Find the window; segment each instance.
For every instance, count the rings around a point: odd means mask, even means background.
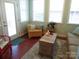
[[[49,17],[49,22],[56,22],[61,23],[62,21],[63,10],[64,4],[64,0],[50,0],[50,4]]]
[[[79,0],[71,0],[71,5],[70,12],[69,23],[75,24],[79,24],[79,7],[78,3],[79,5]]]
[[[43,23],[44,19],[44,0],[33,0],[33,21],[42,21]]]
[[[21,22],[28,21],[28,0],[20,0],[20,12]]]

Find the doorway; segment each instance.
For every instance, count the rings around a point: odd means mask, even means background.
[[[18,14],[17,9],[18,11],[16,2],[10,1],[6,1],[8,2],[4,1],[2,5],[2,11],[3,17],[2,22],[3,20],[2,24],[3,22],[3,32],[5,33],[2,33],[11,37],[13,39],[17,38],[19,36],[18,32],[19,34],[19,30],[18,30],[20,26],[20,24],[18,28],[19,21],[18,20],[18,16],[17,12]],[[16,15],[17,15],[17,16],[16,17]]]

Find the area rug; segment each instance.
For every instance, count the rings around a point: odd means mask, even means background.
[[[12,41],[12,45],[17,45],[21,44],[24,40],[23,38],[17,38],[13,40]]]
[[[20,59],[52,59],[49,57],[39,55],[39,42],[37,42],[25,55]],[[63,40],[57,39],[57,43],[56,41],[57,44],[56,48],[57,46],[57,52],[55,57],[54,55],[54,59],[67,59],[67,54],[66,56],[67,48],[67,44],[66,46],[67,42]]]

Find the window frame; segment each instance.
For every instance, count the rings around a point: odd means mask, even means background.
[[[72,3],[73,4],[73,0],[71,0],[70,10],[69,10],[69,19],[68,19],[68,22],[69,24],[79,24],[79,21],[77,21],[73,19],[77,19],[77,17],[76,16],[79,16],[78,14],[79,14],[79,10],[72,10],[73,7]],[[73,17],[76,17],[76,18],[72,19]],[[74,9],[76,9],[75,7]],[[76,7],[79,8],[79,7]],[[76,15],[76,16],[73,15]],[[78,20],[79,20],[79,17]],[[72,16],[73,16],[73,17]],[[75,21],[76,21],[76,22]]]
[[[44,22],[44,20],[45,14],[44,16],[45,12],[45,2],[47,1],[43,0],[43,11],[42,9],[43,13],[43,15],[42,19],[43,17],[42,21],[39,20],[41,19],[35,20],[34,17],[34,10],[33,9],[34,5],[32,5],[32,21],[36,22]],[[35,3],[33,1],[35,0],[33,0],[32,3]],[[39,0],[39,1],[40,1],[41,0]]]
[[[54,9],[52,9],[52,13],[51,13],[51,1],[49,6],[50,8],[49,9],[49,18],[48,18],[49,19],[48,22],[56,22],[56,23],[62,23],[63,20],[64,6],[65,5],[65,0],[63,2],[62,4],[63,6],[61,7],[62,8],[62,10],[56,10],[56,11]],[[60,13],[61,15],[60,21],[57,20],[57,21],[54,20],[50,20],[53,19],[53,17],[51,17],[52,15],[51,14],[56,14],[57,15],[56,13],[59,12],[58,14]],[[54,13],[55,12],[55,13]],[[55,17],[55,16],[54,17]],[[55,19],[55,18],[54,19]]]
[[[21,0],[19,0],[19,4],[20,14],[20,21],[23,22],[28,22],[29,20],[29,0],[25,0],[25,8],[26,7],[28,7],[24,9],[22,8],[21,10],[22,5],[21,7],[22,2],[20,5]],[[27,16],[26,18],[25,16],[26,20],[22,20],[23,18],[22,13],[24,13],[25,11],[25,15]],[[23,0],[22,0],[22,1],[23,1]],[[23,2],[23,3],[24,3],[24,2]]]

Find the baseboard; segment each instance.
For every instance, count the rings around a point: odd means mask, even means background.
[[[26,33],[21,36],[19,37],[23,37],[28,36],[28,33]]]

